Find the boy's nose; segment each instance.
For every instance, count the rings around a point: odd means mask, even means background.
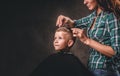
[[[58,42],[57,38],[55,41],[54,39],[54,43],[58,43]]]

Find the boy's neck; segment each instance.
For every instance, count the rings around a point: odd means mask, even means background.
[[[70,48],[68,47],[64,49],[59,50],[65,52],[69,52],[70,50]]]
[[[70,49],[64,49],[60,50],[60,53],[65,54],[71,54]]]

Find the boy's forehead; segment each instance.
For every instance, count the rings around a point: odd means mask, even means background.
[[[60,33],[64,35],[65,33],[65,35],[69,35],[70,33],[63,31],[57,31],[56,34]]]
[[[63,31],[58,31],[54,34],[57,36],[58,35],[66,37],[71,37],[70,33]]]

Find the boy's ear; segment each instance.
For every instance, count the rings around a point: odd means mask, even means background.
[[[73,40],[69,40],[68,43],[68,47],[71,47],[73,45],[74,41]]]

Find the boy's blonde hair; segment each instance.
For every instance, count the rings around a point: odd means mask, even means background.
[[[70,39],[74,41],[75,43],[75,37],[73,37],[73,34],[71,29],[66,27],[60,27],[54,32],[61,32],[59,31],[65,32],[69,35]]]

